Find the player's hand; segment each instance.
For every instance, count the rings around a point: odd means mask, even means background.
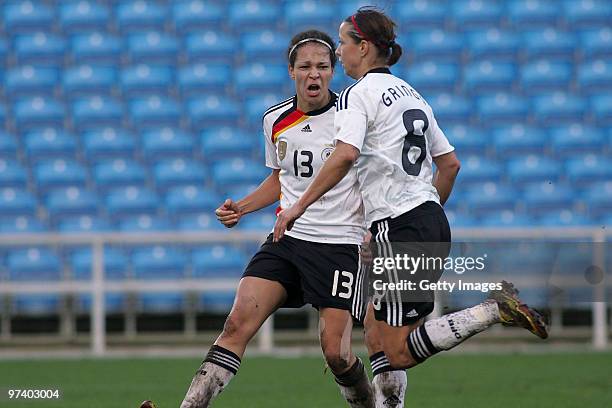
[[[273,235],[273,242],[278,242],[284,235],[285,231],[291,230],[295,222],[305,211],[297,203],[292,206],[279,212],[277,218],[274,228]]]
[[[240,209],[236,203],[232,200],[228,198],[222,205],[215,210],[216,215],[218,220],[227,228],[231,228],[238,224],[239,220],[242,216]]]

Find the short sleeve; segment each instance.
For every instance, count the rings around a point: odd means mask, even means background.
[[[443,132],[439,127],[436,120],[432,115],[432,119],[430,129],[430,138],[429,142],[431,155],[434,158],[451,152],[455,150],[453,146],[449,142],[447,138]]]
[[[341,93],[336,103],[336,112],[334,121],[335,131],[334,143],[338,140],[351,145],[361,151],[364,143],[365,136],[367,132],[368,112],[367,102],[360,92],[360,88],[349,87]]]
[[[265,141],[265,156],[266,166],[272,169],[280,169],[280,166],[278,162],[277,156],[276,145],[272,141],[271,126],[266,126],[266,121],[264,121],[263,130]]]

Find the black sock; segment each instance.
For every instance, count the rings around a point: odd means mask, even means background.
[[[210,349],[204,361],[205,362],[209,362],[224,368],[230,371],[235,375],[239,368],[241,363],[241,359],[234,353],[222,347],[217,345],[213,345]]]
[[[381,373],[391,371],[402,371],[404,370],[392,367],[383,351],[381,351],[374,354],[369,357],[373,376],[375,376]]]
[[[359,358],[357,358],[355,363],[345,372],[339,375],[335,375],[335,379],[337,383],[343,386],[350,387],[356,384],[363,376],[365,370],[363,364]]]
[[[425,361],[426,359],[440,351],[434,347],[428,335],[424,325],[421,325],[410,333],[407,339],[408,348],[413,358],[419,363]]]

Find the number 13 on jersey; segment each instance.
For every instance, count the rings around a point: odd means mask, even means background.
[[[350,299],[352,295],[354,279],[354,274],[347,271],[343,271],[335,270],[332,291],[332,296],[337,296],[346,299]],[[338,293],[338,286],[339,282],[341,287]],[[343,279],[346,278],[346,280]]]

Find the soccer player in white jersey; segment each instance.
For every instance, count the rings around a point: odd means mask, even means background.
[[[392,254],[391,243],[425,242],[450,243],[450,230],[442,206],[449,196],[460,166],[453,149],[437,123],[430,106],[409,84],[392,74],[388,67],[398,62],[402,49],[395,41],[395,24],[382,11],[366,6],[344,20],[339,29],[340,43],[337,51],[346,73],[357,81],[341,93],[337,100],[335,150],[305,193],[293,205],[279,213],[274,231],[274,239],[279,241],[306,210],[356,166],[366,212],[366,222],[375,240],[385,254]],[[408,368],[416,365],[440,351],[450,349],[475,334],[497,323],[524,327],[543,339],[547,337],[547,329],[540,315],[519,300],[518,293],[511,284],[503,282],[502,290],[493,292],[489,299],[479,305],[425,322],[424,318],[433,311],[433,297],[428,301],[412,301],[403,294],[388,291],[374,314],[382,339],[385,354],[392,366]],[[437,167],[436,175],[432,171],[432,161]]]
[[[321,347],[327,363],[334,375],[343,395],[351,407],[374,407],[374,396],[362,363],[351,351],[352,315],[362,320],[367,306],[362,295],[359,249],[366,233],[362,202],[355,169],[306,212],[293,229],[280,243],[273,243],[271,234],[251,260],[239,284],[234,303],[223,330],[198,370],[180,408],[207,407],[212,399],[219,394],[237,372],[247,345],[266,319],[279,307],[300,307],[308,302],[319,310]],[[244,215],[256,211],[280,200],[280,208],[290,205],[304,192],[333,149],[334,122],[336,94],[327,88],[333,75],[336,58],[334,41],[326,34],[314,29],[297,34],[288,48],[289,74],[295,83],[296,95],[268,109],[263,115],[263,127],[265,139],[266,165],[272,172],[255,191],[239,201],[227,200],[215,211],[219,221],[229,228],[235,226]],[[369,333],[370,342],[380,349],[374,334]]]

